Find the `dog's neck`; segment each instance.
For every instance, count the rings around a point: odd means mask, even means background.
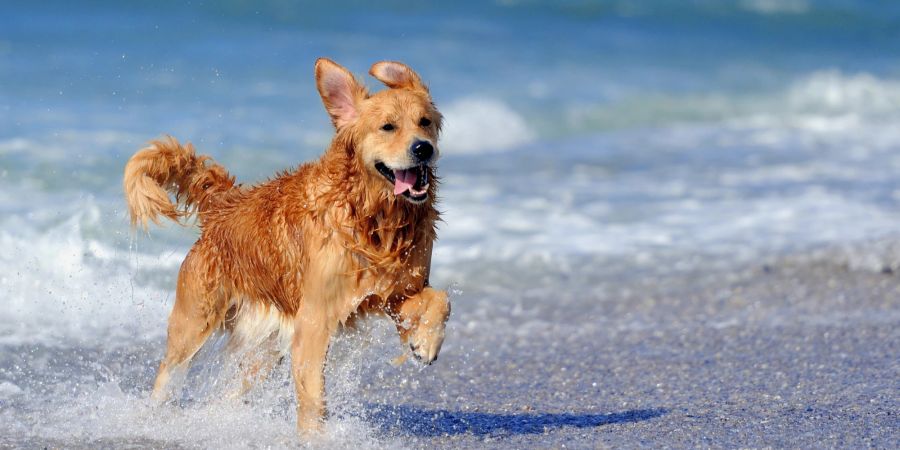
[[[429,197],[423,204],[414,204],[390,192],[374,172],[366,169],[355,151],[355,146],[349,133],[339,133],[318,164],[319,176],[325,182],[323,196],[339,214],[345,214],[349,220],[335,222],[355,224],[352,230],[336,230],[342,235],[351,251],[362,257],[371,266],[394,270],[397,264],[403,265],[415,247],[424,247],[436,237],[435,223],[439,219],[434,204],[435,185],[431,189]]]

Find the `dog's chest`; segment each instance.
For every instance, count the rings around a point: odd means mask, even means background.
[[[426,233],[416,233],[416,227],[411,225],[412,218],[400,217],[396,220],[384,220],[384,216],[361,218],[353,215],[347,209],[338,209],[327,215],[319,225],[308,228],[305,233],[309,267],[303,274],[305,284],[313,283],[330,297],[351,298],[374,294],[387,298],[395,294],[410,295],[420,292],[426,283],[431,247]]]
[[[425,279],[427,275],[426,260],[420,253],[414,251],[414,245],[409,248],[389,253],[387,257],[377,254],[373,258],[366,254],[344,248],[340,262],[335,261],[335,268],[332,274],[336,279],[340,279],[342,274],[350,274],[344,281],[354,286],[352,291],[367,294],[376,294],[385,299],[396,294],[411,295],[420,292],[425,284]]]

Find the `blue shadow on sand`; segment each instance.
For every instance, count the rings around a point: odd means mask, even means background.
[[[539,434],[552,429],[565,427],[588,428],[614,424],[637,422],[655,418],[668,413],[666,409],[638,409],[615,413],[600,414],[582,413],[499,413],[421,409],[413,406],[403,405],[392,406],[376,404],[369,404],[369,419],[384,432],[399,431],[423,437],[461,434],[470,433],[476,435],[511,434]]]

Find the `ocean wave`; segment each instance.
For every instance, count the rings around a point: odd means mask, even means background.
[[[753,256],[784,249],[818,245],[839,240],[852,241],[891,233],[896,230],[897,214],[876,205],[862,204],[852,199],[814,188],[796,194],[729,199],[727,194],[719,198],[707,198],[702,204],[698,198],[708,194],[702,187],[680,196],[659,202],[653,209],[641,213],[655,215],[652,220],[623,222],[615,219],[616,209],[601,200],[576,207],[564,200],[568,193],[560,191],[561,201],[526,211],[518,207],[527,200],[520,199],[505,206],[490,201],[477,205],[447,201],[445,217],[448,223],[461,225],[446,228],[436,249],[436,259],[450,265],[482,259],[511,260],[541,256],[564,260],[566,255],[590,254],[623,257],[641,252],[668,251],[732,255],[738,250]],[[787,168],[782,172],[761,172],[744,175],[734,172],[722,173],[722,184],[732,187],[739,183],[761,183],[760,179],[778,184],[787,182],[797,177],[804,181],[819,174],[815,169]],[[811,228],[806,218],[816,218],[816,226]],[[589,211],[612,211],[597,214]]]
[[[562,116],[566,119],[550,125],[558,132],[613,131],[623,129],[668,127],[689,124],[743,123],[766,124],[773,126],[784,125],[823,129],[846,128],[870,122],[896,121],[900,116],[900,79],[881,77],[866,72],[848,73],[835,69],[826,69],[811,72],[795,78],[783,86],[762,90],[728,92],[722,91],[677,95],[670,93],[635,94],[613,103],[602,105],[569,105]],[[549,116],[541,122],[550,121]]]
[[[880,78],[866,72],[847,74],[835,69],[815,71],[794,83],[787,91],[787,101],[792,110],[825,114],[842,114],[855,113],[869,115],[896,114],[900,113],[900,80]]]
[[[41,343],[51,345],[66,341],[95,342],[115,337],[133,336],[136,332],[150,338],[163,336],[171,292],[134,281],[136,273],[128,260],[152,260],[150,256],[124,252],[96,239],[87,237],[86,222],[98,228],[102,213],[96,205],[82,204],[81,211],[46,229],[27,222],[7,221],[0,230],[0,247],[5,248],[0,257],[0,284],[3,294],[4,307],[0,313],[0,344]]]
[[[739,6],[748,11],[764,14],[802,14],[807,12],[811,9],[808,0],[740,0]]]
[[[450,153],[462,154],[467,153],[489,153],[503,151],[532,141],[535,137],[535,133],[522,116],[505,104],[497,100],[468,97],[455,101],[442,108],[445,120],[442,136],[442,147]]]

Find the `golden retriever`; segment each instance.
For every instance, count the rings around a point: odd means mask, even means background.
[[[400,337],[416,358],[429,365],[438,358],[450,309],[447,293],[429,287],[429,274],[438,213],[435,208],[437,144],[442,121],[425,84],[413,70],[400,62],[384,61],[373,64],[369,73],[390,88],[372,94],[340,65],[323,57],[315,62],[315,83],[337,133],[321,158],[254,187],[238,187],[226,169],[170,137],[155,141],[132,156],[124,169],[124,189],[133,226],[159,222],[161,215],[175,221],[196,213],[202,233],[181,264],[173,309],[169,318],[166,354],[160,365],[151,396],[157,402],[167,402],[194,355],[215,330],[226,330],[230,337],[226,349],[236,355],[242,375],[240,395],[265,376],[288,350],[296,392],[298,430],[302,433],[321,429],[325,415],[323,371],[330,340],[337,330],[368,314],[383,314],[393,319]]]

